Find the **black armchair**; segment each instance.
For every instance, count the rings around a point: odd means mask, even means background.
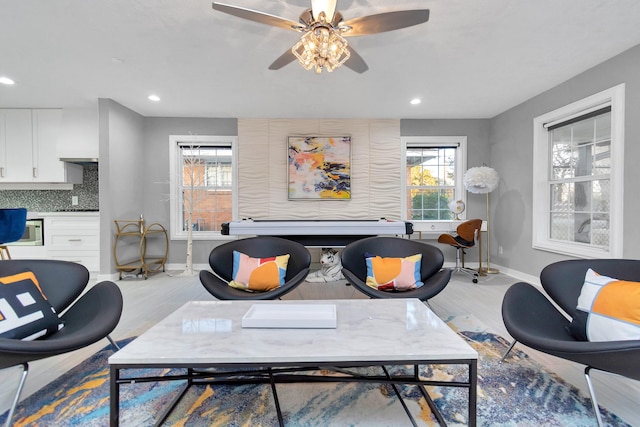
[[[414,240],[405,239],[396,237],[369,237],[352,242],[344,248],[341,254],[343,270],[342,271],[347,281],[357,289],[371,298],[416,298],[425,301],[435,296],[445,288],[449,281],[452,273],[450,269],[442,269],[444,257],[440,249],[434,246]],[[403,291],[381,291],[366,285],[367,270],[365,254],[369,254],[384,257],[405,257],[417,254],[422,254],[421,269],[420,275],[424,285],[419,288]]]
[[[504,361],[512,347],[518,342],[542,352],[571,361],[586,365],[584,372],[598,424],[603,425],[589,373],[593,369],[604,371],[640,380],[640,340],[595,342],[577,340],[569,331],[571,320],[576,314],[577,302],[584,282],[586,271],[590,268],[602,275],[613,277],[623,280],[640,281],[640,260],[601,259],[599,260],[571,260],[554,263],[544,268],[540,276],[542,286],[548,295],[565,313],[560,312],[545,295],[532,285],[522,282],[515,284],[508,289],[504,297],[502,307],[502,317],[507,330],[515,340],[502,358]]]
[[[259,236],[250,238],[241,239],[228,242],[213,248],[209,257],[209,263],[213,272],[206,270],[202,270],[199,276],[202,284],[208,292],[218,299],[223,300],[267,300],[278,299],[292,290],[304,281],[309,272],[312,257],[306,247],[299,243],[279,237]],[[255,258],[262,258],[287,254],[291,255],[288,261],[284,285],[272,290],[263,292],[250,292],[227,285],[233,276],[233,254],[234,250]]]
[[[64,322],[64,328],[44,338],[31,341],[24,341],[17,339],[0,338],[0,369],[22,365],[23,371],[14,400],[7,419],[7,425],[11,425],[12,418],[28,373],[28,362],[70,352],[85,347],[106,337],[115,345],[109,336],[119,322],[123,305],[122,294],[115,283],[107,281],[96,284],[81,296],[89,281],[89,273],[84,266],[71,262],[52,260],[0,260],[0,277],[16,274],[29,270],[34,273],[45,296]]]

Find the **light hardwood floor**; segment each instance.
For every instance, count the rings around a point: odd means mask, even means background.
[[[124,298],[124,309],[120,323],[111,336],[117,340],[140,334],[186,302],[192,300],[210,300],[214,299],[200,284],[197,276],[185,277],[175,273],[157,273],[146,279],[126,279],[115,282],[121,287]],[[506,289],[518,280],[502,273],[481,278],[478,284],[472,284],[467,276],[454,275],[446,289],[430,301],[431,308],[443,319],[458,315],[471,315],[493,332],[510,339],[501,319],[501,302]],[[640,426],[640,383],[614,375],[595,372],[592,376],[600,405],[611,410],[630,424]],[[32,363],[23,398],[29,395],[85,359],[108,343],[104,340],[87,348],[69,354]],[[352,287],[345,285],[345,280],[326,284],[305,282],[284,299],[296,299],[317,300],[352,298],[367,298]],[[536,360],[569,382],[588,394],[583,374],[584,367],[524,347],[520,347]],[[0,380],[5,385],[0,393],[0,411],[8,409],[21,370],[12,368],[0,372]]]

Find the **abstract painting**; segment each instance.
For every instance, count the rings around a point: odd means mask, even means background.
[[[350,180],[351,176],[351,136],[329,137],[316,137],[293,136],[288,138],[288,199],[293,200],[347,200],[351,198]]]

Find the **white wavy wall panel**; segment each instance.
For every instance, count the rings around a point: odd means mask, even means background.
[[[238,123],[239,159],[239,218],[272,219],[373,219],[381,217],[400,219],[400,124],[398,120],[282,119],[239,119]],[[336,136],[348,135],[352,136],[352,199],[347,201],[300,201],[288,200],[287,149],[287,137],[305,135]]]
[[[238,219],[247,218],[264,218],[268,207],[269,178],[270,168],[268,163],[270,148],[268,136],[269,124],[268,120],[255,119],[242,121],[243,125],[238,124],[239,131],[238,144]]]
[[[370,130],[372,136],[369,146],[369,154],[368,175],[369,179],[368,196],[370,203],[370,217],[377,218],[400,219],[401,205],[400,182],[401,160],[401,145],[399,133],[399,122],[394,120],[377,120],[371,122]]]

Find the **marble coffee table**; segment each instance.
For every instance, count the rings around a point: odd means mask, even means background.
[[[157,422],[161,424],[190,385],[206,382],[224,384],[271,383],[280,425],[284,424],[275,384],[287,382],[365,381],[392,384],[414,426],[414,421],[396,388],[397,384],[418,386],[441,426],[446,424],[424,386],[431,385],[468,388],[468,425],[476,426],[477,378],[477,352],[418,299],[357,299],[353,300],[293,301],[192,301],[183,306],[110,357],[110,425],[119,425],[119,400],[120,388],[139,379],[120,375],[128,369],[151,368],[186,368],[186,373],[141,379],[145,381],[187,381],[185,388]],[[335,305],[336,327],[314,329],[289,327],[285,328],[242,328],[242,319],[254,304],[277,304],[285,309],[288,304],[317,306],[330,304]],[[418,366],[428,364],[455,364],[468,366],[468,380],[460,382],[427,381],[418,376]],[[350,373],[348,367],[375,366],[383,367],[384,375],[365,376]],[[390,375],[384,366],[413,365],[413,375]],[[300,374],[315,368],[331,372],[325,376]]]

